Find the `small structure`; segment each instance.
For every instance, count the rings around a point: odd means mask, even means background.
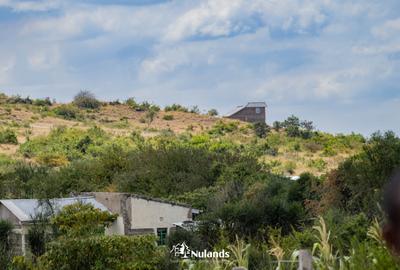
[[[56,213],[66,206],[79,202],[86,204],[92,204],[94,207],[103,211],[108,211],[108,209],[102,204],[98,202],[92,197],[75,197],[71,198],[65,198],[53,199],[42,201],[35,199],[20,199],[0,200],[0,219],[9,221],[14,227],[13,232],[11,235],[11,242],[14,255],[26,255],[27,249],[26,236],[30,227],[38,215],[48,213]]]
[[[228,118],[254,123],[259,122],[265,123],[266,121],[266,108],[267,106],[265,102],[250,102],[246,104],[248,105],[243,106],[239,106],[234,110],[227,115],[225,116]]]
[[[122,232],[126,235],[145,234],[156,234],[158,238],[158,243],[162,245],[165,243],[166,236],[173,230],[177,228],[176,224],[186,223],[192,221],[195,215],[199,213],[199,210],[194,209],[189,205],[168,201],[161,199],[152,198],[145,196],[127,193],[94,192],[88,194],[95,197],[97,201],[105,205],[110,211],[119,215],[116,231]]]

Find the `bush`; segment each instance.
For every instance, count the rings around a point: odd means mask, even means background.
[[[157,249],[155,236],[150,235],[146,236],[99,236],[80,238],[69,238],[61,239],[51,244],[48,251],[38,260],[42,270],[52,270],[56,269],[71,270],[100,270],[106,269],[125,270],[129,269],[136,270],[154,270],[158,269],[159,256]]]
[[[9,222],[4,220],[0,220],[0,268],[3,269],[7,269],[11,259],[10,244],[9,237],[12,231],[13,227],[13,225]]]
[[[189,112],[192,113],[196,114],[200,114],[200,108],[199,110],[198,106],[195,106],[191,107],[191,108]]]
[[[163,116],[163,120],[170,121],[174,119],[174,116],[172,115],[167,114]]]
[[[270,130],[269,126],[266,123],[262,122],[261,122],[254,123],[253,128],[253,129],[257,137],[261,138],[265,138]]]
[[[173,104],[168,106],[167,106],[163,109],[167,112],[169,111],[173,111],[188,112],[189,111],[188,108],[185,107],[179,104]]]
[[[27,238],[27,242],[32,253],[33,254],[35,259],[45,253],[46,242],[50,239],[47,233],[48,219],[45,215],[39,215],[34,219],[33,223],[28,230]]]
[[[207,114],[210,116],[217,116],[218,115],[218,111],[215,109],[210,109]]]
[[[32,104],[33,102],[31,98],[30,100],[30,97],[23,98],[19,95],[14,95],[16,96],[12,96],[7,99],[7,103],[12,104]]]
[[[95,109],[99,108],[101,104],[100,101],[97,100],[93,93],[92,93],[88,91],[80,91],[74,98],[74,99],[73,103],[80,108],[87,109]]]
[[[379,204],[383,199],[383,189],[394,169],[398,168],[400,164],[400,139],[392,132],[386,132],[385,134],[375,133],[364,147],[362,152],[354,156],[349,158],[339,165],[338,169],[331,172],[328,176],[321,191],[323,195],[321,204],[327,207],[340,207],[352,213],[364,212],[370,218],[380,214]]]
[[[18,144],[17,136],[16,136],[15,132],[9,129],[4,129],[6,130],[0,130],[0,144]]]
[[[238,128],[238,124],[235,122],[230,122],[232,121],[226,122],[225,122],[221,120],[215,124],[209,132],[209,134],[219,135],[223,135],[227,133],[230,133],[237,130]]]
[[[56,115],[60,116],[63,118],[68,120],[77,119],[81,118],[81,115],[79,109],[72,105],[62,105],[60,106],[55,108],[53,111]]]
[[[65,235],[69,237],[80,237],[93,235],[100,234],[104,234],[105,228],[112,224],[116,219],[118,215],[111,214],[107,211],[103,211],[94,207],[94,206],[90,204],[86,204],[78,202],[78,203],[73,204],[66,206],[53,218],[51,222],[59,229],[60,233]]]
[[[52,103],[49,97],[48,97],[44,99],[36,99],[33,101],[33,105],[38,106],[51,106],[52,104]]]
[[[145,101],[141,103],[136,102],[134,98],[133,97],[126,99],[125,104],[127,105],[132,109],[136,111],[153,111],[157,112],[160,111],[160,107],[154,104],[148,103],[150,102]]]

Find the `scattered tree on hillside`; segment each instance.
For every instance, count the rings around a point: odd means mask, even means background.
[[[218,115],[218,111],[215,109],[210,109],[207,114],[210,116],[217,116]]]
[[[95,109],[99,108],[101,104],[100,101],[97,100],[94,94],[89,91],[85,90],[82,90],[75,96],[73,102],[77,107],[85,109]]]
[[[264,122],[257,122],[253,124],[253,129],[257,137],[261,138],[265,138],[270,131],[270,127]]]

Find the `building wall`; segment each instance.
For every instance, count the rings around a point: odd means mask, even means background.
[[[266,112],[265,107],[259,107],[261,113],[257,114],[256,111],[257,107],[244,107],[243,109],[239,111],[232,115],[228,116],[228,118],[242,120],[240,121],[253,122],[251,123],[260,122],[265,122],[266,120]]]
[[[86,194],[95,196],[96,200],[106,206],[111,212],[119,214],[120,218],[108,229],[107,233],[114,234],[121,234],[122,231],[125,235],[143,234],[156,233],[157,228],[170,228],[174,227],[173,223],[182,222],[188,220],[192,220],[192,211],[190,207],[186,207],[182,205],[173,204],[166,202],[133,196],[131,194],[123,193],[97,192]]]
[[[20,226],[20,223],[17,217],[3,205],[1,203],[0,205],[0,219],[9,221],[10,222],[15,226]]]
[[[192,213],[191,208],[179,205],[175,205],[151,200],[147,200],[142,198],[130,197],[131,205],[131,214],[132,218],[131,225],[131,229],[136,230],[154,228],[152,229],[161,228],[168,228],[168,230],[173,227],[174,227],[173,223],[181,222],[188,220],[192,220]]]

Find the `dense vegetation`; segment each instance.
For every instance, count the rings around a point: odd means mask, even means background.
[[[296,250],[306,248],[313,251],[316,269],[398,269],[399,265],[386,248],[382,238],[380,226],[385,219],[380,207],[384,187],[392,171],[400,165],[400,140],[393,132],[375,133],[369,139],[357,134],[333,135],[315,130],[313,123],[293,116],[270,127],[263,124],[251,125],[219,120],[211,128],[195,133],[190,130],[178,134],[168,130],[149,136],[144,136],[160,107],[146,102],[138,103],[132,98],[125,102],[134,111],[139,111],[147,120],[145,129],[132,128],[128,134],[116,134],[94,124],[86,128],[61,126],[44,135],[31,137],[19,145],[15,158],[0,154],[0,194],[2,198],[50,198],[90,191],[116,191],[137,193],[191,204],[204,212],[199,218],[199,228],[194,231],[181,231],[171,234],[167,242],[169,247],[184,240],[193,247],[230,250],[234,256],[226,261],[188,261],[177,263],[170,260],[168,249],[154,246],[154,239],[101,236],[102,229],[114,218],[83,206],[67,209],[51,220],[59,235],[47,238],[43,249],[38,249],[37,260],[3,259],[13,269],[115,269],[186,269],[191,265],[197,269],[222,269],[236,265],[245,266],[251,269],[291,269],[295,267],[282,262],[296,256]],[[46,111],[67,119],[84,119],[103,106],[125,106],[117,101],[110,105],[97,101],[92,104],[93,96],[81,93],[72,104],[49,107]],[[173,122],[173,113],[198,113],[198,108],[189,109],[180,105],[174,104],[164,109],[170,112],[163,117],[164,121]],[[296,182],[287,177],[298,171],[300,166],[302,173]],[[118,250],[131,250],[118,258]],[[35,235],[47,234],[38,228]],[[78,106],[83,97],[90,100]],[[82,222],[79,217],[85,217],[89,223]],[[95,255],[89,250],[98,250]]]

